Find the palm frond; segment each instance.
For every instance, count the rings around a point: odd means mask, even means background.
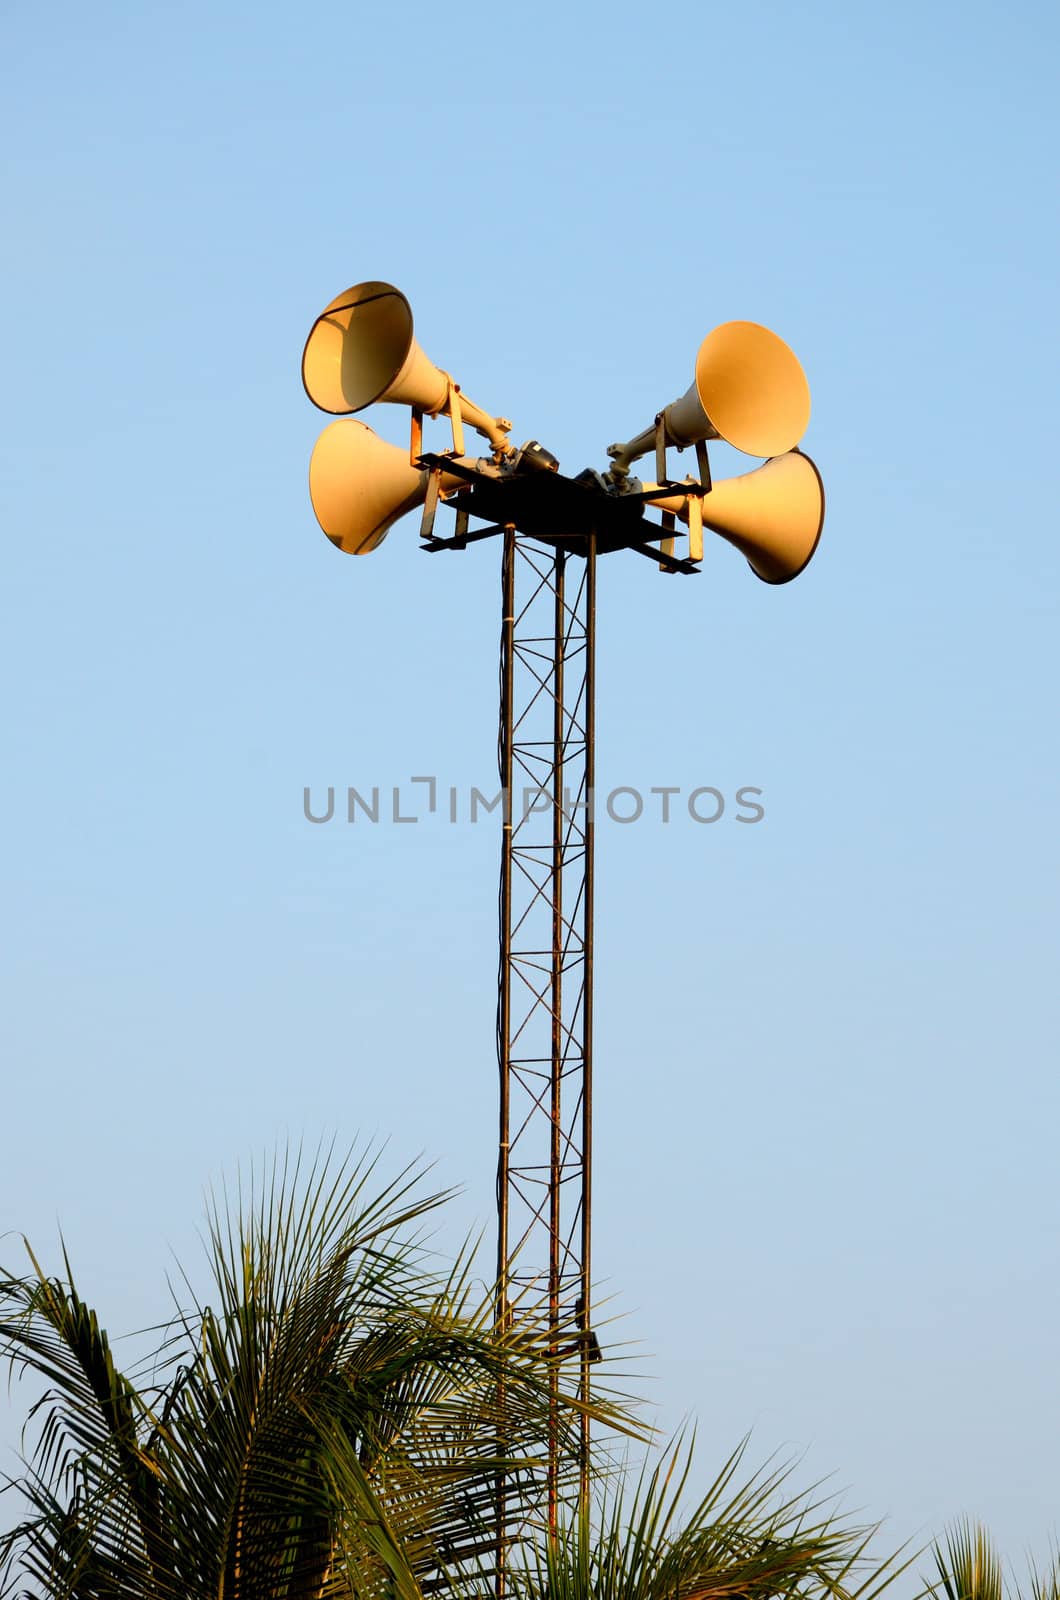
[[[954,1525],[947,1533],[944,1542],[937,1542],[933,1550],[939,1585],[946,1600],[1004,1600],[1004,1582],[1001,1562],[987,1531],[981,1524],[966,1519]]]
[[[644,1468],[631,1484],[606,1480],[595,1502],[552,1534],[544,1533],[522,1555],[513,1572],[513,1587],[522,1600],[724,1600],[731,1595],[753,1600],[840,1593],[840,1577],[851,1574],[855,1553],[864,1550],[865,1531],[842,1524],[815,1490],[793,1492],[789,1486],[791,1464],[770,1464],[745,1476],[742,1471],[746,1442],[730,1455],[700,1500],[686,1513],[681,1509],[691,1467],[692,1446],[676,1441],[653,1466]]]
[[[1047,1567],[1041,1569],[1031,1560],[1030,1567],[1030,1600],[1060,1600],[1060,1550],[1054,1547]],[[1023,1599],[1017,1586],[1017,1600]]]

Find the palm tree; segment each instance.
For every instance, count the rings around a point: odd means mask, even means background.
[[[1018,1581],[1006,1582],[1001,1559],[988,1532],[981,1524],[966,1519],[955,1524],[933,1550],[938,1581],[932,1586],[936,1596],[952,1600],[1025,1600]],[[1054,1551],[1050,1565],[1043,1571],[1031,1563],[1029,1574],[1029,1600],[1060,1600],[1060,1551]]]
[[[415,1600],[455,1582],[471,1562],[489,1568],[500,1484],[513,1518],[532,1517],[538,1503],[553,1394],[548,1359],[527,1318],[503,1335],[492,1327],[491,1302],[475,1303],[467,1253],[445,1274],[413,1228],[447,1196],[422,1193],[422,1172],[412,1168],[374,1192],[375,1157],[339,1159],[324,1151],[315,1158],[278,1157],[263,1174],[210,1201],[206,1241],[212,1284],[204,1302],[183,1277],[179,1308],[132,1370],[121,1372],[97,1312],[82,1298],[64,1249],[62,1277],[47,1275],[27,1243],[29,1273],[0,1275],[0,1348],[18,1372],[34,1373],[46,1391],[32,1408],[29,1451],[13,1487],[26,1502],[26,1515],[0,1542],[0,1588],[52,1600],[285,1600]],[[558,1412],[570,1471],[576,1472],[577,1403],[563,1391]],[[600,1402],[595,1417],[631,1429],[616,1407]]]
[[[581,1412],[555,1363],[528,1307],[507,1332],[493,1328],[493,1295],[479,1303],[472,1291],[468,1253],[442,1273],[418,1229],[447,1196],[424,1193],[416,1168],[377,1189],[372,1156],[338,1160],[327,1151],[310,1161],[285,1156],[209,1206],[206,1239],[212,1289],[202,1300],[183,1277],[175,1316],[151,1334],[143,1358],[122,1372],[97,1314],[81,1296],[64,1250],[62,1276],[48,1276],[27,1244],[29,1273],[0,1275],[0,1354],[45,1387],[32,1409],[28,1455],[12,1488],[24,1498],[26,1514],[0,1542],[0,1592],[56,1600],[419,1600],[448,1589],[450,1600],[482,1600],[494,1587],[498,1501],[503,1493],[508,1526],[522,1530],[507,1570],[510,1600],[872,1600],[902,1568],[867,1558],[868,1533],[847,1526],[811,1495],[790,1493],[786,1467],[741,1476],[741,1448],[689,1514],[680,1510],[691,1457],[676,1445],[629,1487],[601,1453],[595,1461],[590,1502],[550,1530],[543,1506],[549,1428],[559,1426],[564,1490],[577,1488]],[[627,1409],[605,1397],[590,1409],[597,1423],[642,1438]],[[945,1600],[1002,1600],[960,1591]]]

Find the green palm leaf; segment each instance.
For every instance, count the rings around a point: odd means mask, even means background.
[[[741,1477],[744,1444],[729,1457],[703,1496],[687,1512],[681,1509],[693,1455],[678,1443],[629,1484],[620,1477],[603,1479],[593,1504],[552,1533],[544,1531],[513,1568],[512,1581],[517,1600],[727,1600],[780,1600],[784,1597],[875,1596],[904,1568],[892,1558],[881,1562],[868,1557],[870,1531],[845,1524],[813,1492],[791,1492],[789,1465],[771,1466]]]
[[[947,1600],[1006,1600],[1002,1562],[988,1532],[981,1524],[965,1519],[955,1524],[933,1548],[937,1579],[932,1588],[937,1597],[940,1593]],[[1029,1586],[1030,1600],[1060,1600],[1060,1551],[1054,1550],[1049,1565],[1043,1570],[1030,1563]],[[1012,1600],[1023,1600],[1023,1591],[1018,1582],[1011,1582]]]
[[[987,1532],[981,1525],[966,1520],[954,1526],[946,1536],[944,1544],[935,1544],[934,1553],[940,1587],[947,1600],[1004,1600],[1004,1583],[1001,1563]]]

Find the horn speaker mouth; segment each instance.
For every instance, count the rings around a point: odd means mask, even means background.
[[[703,340],[696,357],[695,386],[699,402],[718,436],[744,453],[768,458],[785,454],[797,445],[809,425],[810,395],[806,377],[796,355],[780,337],[760,324],[735,320],[718,326]]]
[[[397,288],[385,282],[371,281],[353,286],[332,300],[312,325],[302,356],[302,381],[308,397],[320,409],[332,415],[348,415],[364,409],[383,395],[401,370],[413,344],[413,316],[408,300]]]
[[[824,484],[819,470],[814,460],[797,449],[787,454],[807,463],[814,473],[819,493],[819,515],[815,533],[803,559],[794,569],[778,576],[769,576],[756,568],[752,561],[748,559],[748,564],[755,576],[761,581],[771,586],[781,586],[792,581],[804,572],[813,558],[819,545],[824,525],[826,505]]]

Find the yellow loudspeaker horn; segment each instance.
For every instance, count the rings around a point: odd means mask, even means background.
[[[488,415],[462,394],[449,376],[430,361],[413,337],[413,318],[408,300],[396,287],[383,282],[371,281],[355,285],[337,297],[319,314],[310,331],[302,357],[302,380],[309,398],[322,410],[337,415],[351,415],[378,401],[410,405],[430,415],[453,415],[455,394],[458,416],[500,449],[508,449],[510,425],[505,419]]]
[[[343,419],[330,424],[320,436],[312,453],[309,472],[310,493],[315,516],[328,539],[345,553],[363,555],[378,548],[395,521],[426,501],[430,472],[412,467],[407,452],[380,439],[366,424]],[[443,492],[457,488],[463,480],[451,473],[441,473],[440,488]]]
[[[823,525],[825,505],[824,489],[817,467],[809,457],[795,450],[770,460],[752,472],[730,479],[717,481],[701,501],[703,523],[742,552],[758,577],[770,584],[788,583],[805,569],[816,550]],[[659,498],[650,502],[661,510],[674,512],[683,521],[689,521],[688,498],[661,488]],[[645,493],[656,486],[645,484]]]
[[[807,380],[798,359],[783,340],[760,324],[737,320],[720,325],[704,338],[697,355],[694,381],[685,395],[662,411],[666,444],[682,447],[718,437],[747,454],[775,457],[794,449],[805,432],[810,416],[810,396]],[[608,446],[618,472],[626,472],[631,462],[656,446],[656,429],[654,425],[626,443]]]

